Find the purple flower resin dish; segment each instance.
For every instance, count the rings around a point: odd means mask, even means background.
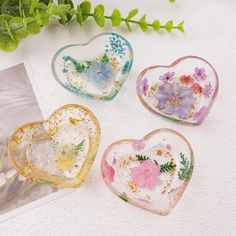
[[[218,76],[214,68],[205,60],[199,57],[193,56],[186,56],[177,60],[169,66],[152,66],[145,69],[139,76],[137,80],[137,93],[143,105],[152,111],[156,113],[180,122],[193,125],[197,125],[201,124],[209,112],[212,106],[218,92],[219,84]]]

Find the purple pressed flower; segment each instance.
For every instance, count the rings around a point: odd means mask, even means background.
[[[145,78],[142,80],[143,79],[139,80],[139,85],[141,93],[142,94],[145,96],[147,95],[147,91],[149,87],[147,78]]]
[[[168,72],[163,75],[158,78],[165,83],[170,82],[168,81],[172,80],[175,75],[175,72]]]
[[[199,81],[205,80],[207,78],[207,74],[205,73],[205,69],[203,67],[201,68],[196,67],[194,70],[195,72],[193,75],[194,78]]]
[[[213,90],[211,84],[210,83],[206,85],[205,85],[203,89],[203,93],[206,98],[209,98]]]
[[[207,112],[207,109],[204,105],[199,111],[194,114],[193,119],[194,121],[201,122],[205,116]]]
[[[189,118],[191,110],[192,110],[193,106],[196,101],[196,99],[194,96],[193,90],[191,88],[178,85],[179,84],[164,84],[166,85],[159,86],[159,88],[155,96],[157,100],[157,105],[162,112],[169,115],[174,115],[180,118],[185,119]]]

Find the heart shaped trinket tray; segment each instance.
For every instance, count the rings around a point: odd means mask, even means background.
[[[143,105],[147,108],[156,113],[180,122],[192,125],[200,125],[206,117],[210,110],[217,94],[218,93],[219,81],[216,71],[207,61],[199,57],[193,56],[186,56],[177,60],[169,66],[152,66],[145,69],[139,76],[137,80],[137,93]]]
[[[150,133],[140,140],[120,140],[110,145],[106,150],[102,159],[101,168],[103,178],[108,188],[116,195],[126,202],[138,207],[160,215],[167,215],[170,211],[176,205],[186,188],[190,180],[194,166],[194,160],[192,148],[189,143],[182,135],[175,131],[170,129],[159,129]]]
[[[57,110],[50,116],[48,120],[40,122],[35,122],[24,125],[14,132],[9,141],[8,152],[10,158],[16,170],[21,174],[32,181],[49,183],[56,187],[60,187],[64,188],[69,187],[79,187],[86,179],[91,168],[99,146],[100,138],[100,126],[94,114],[90,110],[80,105],[70,104],[62,107]]]
[[[116,96],[126,80],[133,63],[133,51],[128,41],[120,35],[113,33],[103,33],[94,37],[86,43],[82,44],[74,44],[66,46],[59,50],[54,56],[52,62],[52,71],[55,78],[62,86],[71,91],[89,98],[104,100],[111,100]]]

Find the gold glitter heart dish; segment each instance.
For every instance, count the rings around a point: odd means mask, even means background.
[[[91,111],[81,105],[73,104],[68,104],[54,111],[47,121],[35,122],[24,125],[14,132],[10,139],[8,148],[9,156],[14,166],[18,172],[27,178],[33,181],[50,183],[54,186],[64,188],[79,187],[86,179],[91,168],[99,146],[100,138],[100,127],[97,119]]]

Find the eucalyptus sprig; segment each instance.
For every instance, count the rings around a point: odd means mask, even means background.
[[[127,16],[123,17],[118,9],[114,9],[111,15],[105,15],[104,5],[100,4],[96,6],[92,10],[91,2],[86,0],[74,7],[72,0],[60,0],[56,3],[52,0],[0,0],[0,50],[8,51],[12,51],[17,48],[20,39],[27,37],[30,34],[37,34],[41,31],[41,27],[50,25],[49,24],[51,18],[57,19],[61,24],[65,25],[75,17],[76,17],[78,23],[82,26],[88,18],[93,18],[99,27],[104,27],[107,20],[111,21],[113,27],[119,27],[123,21],[130,32],[132,29],[132,25],[138,25],[145,33],[149,28],[158,31],[164,28],[168,33],[176,29],[184,33],[183,21],[176,25],[175,26],[172,19],[165,24],[161,24],[159,20],[155,20],[151,23],[147,22],[145,14],[138,20],[133,18],[138,15],[139,11],[138,9],[134,9],[129,12]]]

